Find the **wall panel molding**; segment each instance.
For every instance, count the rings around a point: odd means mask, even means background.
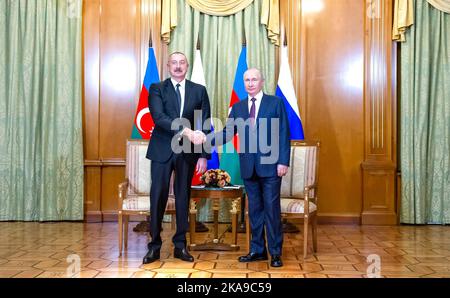
[[[365,108],[364,114],[365,118],[365,145],[364,160],[361,166],[363,174],[363,208],[361,218],[363,224],[397,224],[396,181],[397,160],[396,147],[397,136],[396,87],[396,48],[391,39],[393,0],[382,1],[378,0],[367,1],[367,7],[365,19],[365,88],[364,96]]]

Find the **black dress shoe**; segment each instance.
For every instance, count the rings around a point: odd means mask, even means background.
[[[182,260],[185,261],[189,262],[193,262],[194,261],[194,257],[193,256],[189,254],[188,250],[185,248],[181,249],[179,248],[175,248],[174,251],[174,257]]]
[[[278,255],[273,255],[271,261],[270,265],[273,267],[282,267],[283,265],[283,263],[280,256]]]
[[[160,259],[160,252],[159,250],[149,249],[148,253],[147,253],[143,259],[143,264],[148,264]]]
[[[244,256],[240,256],[238,259],[239,262],[250,262],[262,260],[268,260],[267,252],[260,253],[250,252],[249,254]]]

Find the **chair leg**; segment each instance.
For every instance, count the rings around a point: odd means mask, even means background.
[[[171,214],[171,229],[174,230],[176,229],[176,216],[173,215],[175,214]]]
[[[312,218],[312,230],[313,246],[313,250],[315,254],[317,251],[317,215],[315,212]]]
[[[304,236],[303,247],[303,260],[306,259],[307,254],[307,250],[308,246],[307,247],[308,237],[308,222],[309,220],[306,216],[304,219],[304,233],[303,238]]]
[[[118,214],[118,231],[119,249],[119,257],[122,256],[123,240],[123,232],[122,211],[119,211]]]
[[[129,215],[125,215],[124,218],[124,249],[127,250],[128,248],[128,231],[129,219]]]

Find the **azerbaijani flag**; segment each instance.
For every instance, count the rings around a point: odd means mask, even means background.
[[[238,134],[233,138],[233,142],[226,143],[223,147],[223,152],[221,156],[221,168],[229,173],[231,177],[231,183],[235,185],[242,185],[243,183],[240,173],[240,166],[238,154],[239,150],[238,145],[239,143],[238,138]],[[231,96],[229,107],[229,112],[231,112],[231,107],[242,99],[246,99],[248,95],[245,89],[243,78],[245,72],[248,68],[247,61],[247,50],[245,45],[243,45],[239,58],[234,80],[233,89]]]
[[[141,91],[137,109],[134,121],[131,139],[150,139],[152,132],[154,128],[154,122],[150,113],[148,105],[149,89],[151,84],[160,82],[159,75],[155,55],[153,47],[149,46],[149,56],[143,83]]]
[[[193,69],[191,77],[191,81],[198,84],[202,85],[206,87],[206,82],[203,68],[202,63],[201,54],[199,49],[197,49],[195,55]],[[207,169],[215,169],[219,168],[219,160],[217,151],[215,145],[212,149],[211,158],[207,162]],[[202,174],[193,173],[195,174],[192,180],[191,185],[200,185],[201,183],[200,178]],[[203,123],[196,123],[196,127],[193,128],[201,130]],[[214,132],[213,122],[211,124],[211,131]]]
[[[304,134],[301,120],[296,96],[295,93],[293,82],[291,75],[290,67],[288,61],[288,57],[287,46],[283,46],[281,50],[281,59],[280,72],[276,92],[276,96],[277,96],[283,99],[286,109],[290,126],[290,130],[291,140],[304,140]]]

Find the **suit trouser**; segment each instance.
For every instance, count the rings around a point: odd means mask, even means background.
[[[188,211],[190,196],[190,187],[196,165],[187,162],[181,154],[173,154],[168,161],[163,163],[152,161],[151,166],[151,177],[152,181],[150,193],[150,234],[152,239],[147,247],[157,250],[161,249],[162,241],[160,234],[162,226],[162,221],[166,208],[169,192],[170,179],[172,171],[175,171],[174,188],[176,216],[176,232],[172,239],[173,244],[177,248],[182,248],[186,247],[186,235],[189,226],[188,221]]]
[[[282,251],[283,235],[281,219],[280,193],[281,185],[281,177],[276,176],[272,177],[258,177],[256,171],[250,179],[244,179],[244,183],[248,198],[249,217],[252,233],[251,247],[250,252],[260,253],[264,252],[266,248],[264,232],[265,227],[267,237],[269,254],[274,255],[281,255]]]

